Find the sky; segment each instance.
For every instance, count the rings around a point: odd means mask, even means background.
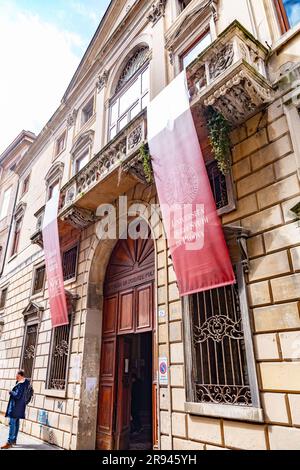
[[[0,0],[0,155],[5,149],[23,129],[31,131],[38,134],[53,114],[59,105],[62,97],[108,5],[111,0]]]

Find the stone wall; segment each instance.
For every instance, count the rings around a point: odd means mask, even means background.
[[[250,269],[248,281],[249,301],[249,313],[252,324],[260,394],[265,420],[264,424],[256,424],[188,415],[184,412],[185,384],[182,313],[173,270],[162,246],[158,257],[159,269],[159,308],[167,306],[168,318],[160,319],[159,338],[159,355],[170,357],[170,388],[160,388],[161,449],[170,449],[172,444],[175,449],[245,449],[249,450],[266,449],[300,449],[300,321],[299,308],[300,286],[300,231],[299,222],[290,210],[299,200],[299,185],[295,156],[281,101],[279,100],[272,104],[266,112],[258,114],[244,125],[232,133],[233,175],[237,200],[237,210],[223,217],[223,223],[243,226],[251,231],[248,246],[250,261]]]

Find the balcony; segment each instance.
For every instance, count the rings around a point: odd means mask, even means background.
[[[139,150],[142,144],[146,142],[146,135],[147,131],[146,120],[146,115],[143,111],[111,141],[79,172],[61,189],[61,206],[59,212],[59,217],[62,222],[70,224],[75,227],[83,229],[95,221],[95,211],[100,204],[113,202],[119,195],[126,192],[133,187],[139,182],[145,183],[143,168]]]
[[[218,111],[235,127],[242,124],[261,109],[273,99],[273,90],[267,78],[266,63],[269,51],[235,20],[187,69],[188,81],[192,109],[199,106],[206,107],[211,106]]]

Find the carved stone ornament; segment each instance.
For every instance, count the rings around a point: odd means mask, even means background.
[[[38,323],[40,323],[43,311],[44,311],[44,307],[41,305],[35,302],[31,301],[23,311],[22,314],[23,314],[24,322],[31,321],[38,321]]]
[[[151,10],[147,18],[153,25],[165,14],[166,0],[159,0],[155,2],[154,2],[151,7]]]
[[[76,206],[73,206],[65,212],[61,217],[62,220],[67,222],[76,228],[83,229],[95,222],[95,216],[93,212],[86,209],[80,208]]]
[[[78,113],[78,110],[74,109],[72,112],[72,113],[69,114],[67,118],[67,123],[68,127],[72,128],[74,124],[75,124]]]
[[[102,74],[99,75],[96,84],[96,88],[98,93],[101,92],[102,89],[107,86],[108,79],[109,75],[109,73],[106,69]]]
[[[42,248],[43,248],[43,238],[41,229],[40,229],[31,236],[30,241],[31,239],[31,244],[35,244]]]

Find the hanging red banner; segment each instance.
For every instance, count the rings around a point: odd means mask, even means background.
[[[42,232],[45,257],[46,271],[48,283],[49,300],[52,325],[53,328],[64,325],[69,324],[67,305],[64,284],[60,247],[57,216],[59,200],[59,192],[55,192],[50,200],[47,202],[45,212]]]
[[[154,174],[165,229],[181,296],[203,291],[235,283],[235,278],[220,220],[217,213],[216,206],[212,192],[190,107],[185,71],[184,71],[148,105],[148,139]]]

